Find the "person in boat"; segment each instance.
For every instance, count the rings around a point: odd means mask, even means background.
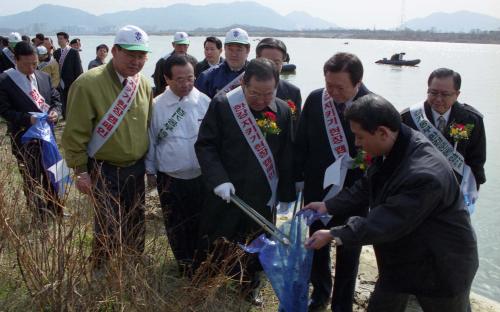
[[[149,147],[148,128],[153,99],[151,87],[147,78],[140,73],[147,60],[147,55],[150,51],[147,34],[141,28],[131,25],[127,25],[117,31],[111,51],[113,58],[107,64],[86,72],[76,80],[69,93],[67,122],[62,137],[62,143],[67,164],[76,173],[75,184],[78,191],[93,198],[95,219],[92,258],[93,269],[97,276],[103,275],[110,256],[123,249],[127,255],[140,256],[144,250],[145,242],[145,166],[144,159]]]
[[[295,140],[294,154],[295,160],[295,177],[298,190],[303,190],[305,204],[312,202],[320,201],[333,197],[343,186],[324,188],[323,184],[326,169],[336,161],[345,161],[340,159],[356,158],[357,152],[354,137],[344,116],[344,110],[352,105],[353,101],[364,96],[369,92],[362,82],[363,76],[363,66],[361,61],[356,55],[348,53],[337,53],[326,61],[323,68],[325,83],[325,87],[312,91],[306,100],[300,119]],[[340,246],[336,248],[335,271],[333,285],[332,280],[330,252],[330,245],[314,251],[312,268],[310,280],[313,287],[310,306],[311,311],[321,310],[328,305],[331,297],[331,306],[334,311],[352,311],[352,307],[361,246]],[[344,187],[350,187],[364,174],[361,169],[349,166],[346,172]],[[346,219],[339,216],[332,219],[326,226],[319,220],[313,223],[310,227],[311,236],[316,231],[345,223]]]
[[[291,110],[284,101],[275,97],[275,92],[279,79],[279,72],[273,62],[264,58],[258,58],[249,62],[240,86],[227,94],[221,93],[212,100],[201,125],[195,149],[206,184],[210,191],[206,199],[200,222],[199,252],[197,261],[200,265],[209,251],[214,253],[213,259],[225,260],[228,255],[226,250],[234,250],[238,243],[247,243],[262,233],[262,228],[231,201],[232,194],[236,195],[268,220],[273,222],[277,201],[291,203],[296,197],[293,176],[292,144],[290,127],[291,117]],[[246,254],[241,261],[243,265],[241,273],[237,258],[234,263],[236,272],[227,272],[236,275],[243,274],[242,292],[248,292],[250,301],[255,301],[260,280],[258,272],[263,271],[256,254]]]
[[[344,113],[355,136],[356,144],[374,158],[365,175],[351,187],[343,190],[335,197],[324,202],[311,203],[304,208],[331,214],[333,218],[348,216],[347,224],[316,232],[306,242],[306,248],[320,248],[331,242],[339,246],[351,246],[372,245],[376,256],[379,276],[368,303],[367,312],[404,312],[410,295],[414,295],[424,311],[446,311],[467,312],[470,288],[478,267],[478,254],[476,237],[460,191],[459,183],[447,161],[425,136],[403,124],[399,113],[391,103],[377,95],[371,94],[359,99]],[[369,210],[366,216],[354,216],[359,212]]]
[[[164,71],[168,85],[163,93],[155,98],[149,132],[150,145],[146,160],[146,169],[149,187],[157,186],[166,231],[171,249],[182,273],[190,273],[191,264],[194,258],[198,234],[199,219],[205,196],[205,186],[201,173],[201,169],[195,154],[194,145],[198,135],[200,124],[208,108],[210,100],[207,96],[194,88],[194,67],[190,60],[187,56],[175,55],[166,59]]]
[[[247,64],[247,60],[250,50],[250,44],[248,34],[246,31],[240,28],[235,28],[227,31],[224,43],[224,50],[225,58],[224,62],[205,71],[196,79],[195,84],[196,88],[211,98],[212,98],[219,92],[224,92],[226,93],[239,86]]]
[[[53,87],[57,88],[60,82],[59,65],[55,59],[49,54],[46,48],[42,44],[36,48],[39,62],[38,61],[37,69],[48,74],[51,79],[51,83]]]
[[[292,111],[292,119],[293,135],[296,132],[301,111],[302,103],[301,93],[299,88],[286,80],[280,79],[278,85],[276,95],[279,98],[285,101],[290,107]],[[274,62],[277,67],[279,72],[281,72],[282,66],[288,55],[286,46],[283,41],[273,38],[263,38],[258,44],[256,48],[256,57],[263,57],[269,59]]]
[[[36,123],[36,117],[29,112],[43,112],[48,114],[48,121],[52,124],[56,124],[61,112],[61,105],[59,93],[51,84],[50,76],[35,69],[38,59],[36,49],[29,43],[21,41],[14,47],[14,55],[16,62],[16,68],[11,68],[0,74],[0,116],[6,120],[8,125],[8,135],[11,140],[12,154],[16,157],[23,184],[23,188],[26,198],[26,206],[38,217],[34,220],[44,220],[51,215],[62,216],[62,211],[57,192],[54,188],[47,173],[44,168],[42,160],[43,153],[41,144],[39,140],[32,140],[22,145],[21,138],[32,125]]]
[[[450,152],[458,152],[463,158],[465,165],[469,166],[473,176],[477,190],[479,190],[481,184],[486,182],[484,166],[486,159],[486,139],[483,115],[471,105],[458,102],[458,96],[460,95],[461,77],[459,73],[447,68],[440,68],[433,71],[428,78],[427,99],[402,112],[402,119],[404,123],[416,130],[420,131],[424,130],[420,124],[414,121],[419,112],[422,117],[425,116],[425,124],[432,128],[437,130],[445,139],[445,145],[437,145],[437,148],[449,159]],[[460,127],[462,126],[470,128],[465,130],[467,133],[463,139],[455,138],[452,132],[454,127]],[[463,176],[462,172],[455,171],[458,181],[462,182]],[[423,131],[428,136],[436,135],[435,131]],[[431,140],[432,142],[436,143],[439,141]]]
[[[1,73],[11,68],[15,68],[15,62],[14,49],[17,43],[21,42],[22,38],[20,34],[16,32],[13,32],[9,34],[8,39],[8,44],[0,52],[0,73]]]
[[[216,37],[210,36],[205,39],[204,46],[204,51],[205,59],[197,64],[195,70],[195,76],[198,77],[202,72],[223,62],[225,58],[221,57],[223,48],[222,45],[222,41]]]
[[[172,43],[173,51],[162,57],[158,60],[155,66],[155,70],[152,76],[155,85],[154,92],[155,97],[158,95],[163,93],[167,85],[165,80],[164,65],[165,61],[172,55],[186,55],[195,60],[195,64],[197,61],[195,57],[187,53],[189,48],[190,42],[189,35],[185,32],[176,32],[173,37]]]

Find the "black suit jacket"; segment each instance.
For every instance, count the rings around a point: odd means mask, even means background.
[[[474,124],[470,139],[459,141],[457,147],[457,151],[464,156],[465,163],[470,166],[476,180],[477,186],[486,182],[484,167],[486,159],[486,140],[484,124],[482,115],[470,105],[455,102],[451,108],[450,114],[444,135],[449,142],[454,146],[454,141],[450,136],[449,131],[451,124],[455,123],[462,124]],[[414,122],[408,108],[402,114],[402,119],[405,124],[418,131],[418,129]],[[434,119],[432,114],[430,105],[425,102],[425,113],[430,122],[434,125]],[[460,182],[461,176],[456,174]]]
[[[31,125],[30,116],[29,112],[41,112],[33,102],[10,78],[5,72],[0,75],[0,114],[8,123],[8,130],[14,139],[16,144],[20,145],[20,138]],[[36,78],[39,92],[44,98],[47,104],[51,107],[50,110],[56,110],[60,116],[61,112],[61,105],[59,93],[52,87],[49,75],[43,72],[35,71]]]
[[[7,56],[6,57],[2,50],[0,50],[0,73],[2,73],[6,70],[11,68],[15,68],[15,64],[13,64]]]
[[[298,123],[301,112],[302,106],[302,101],[300,89],[296,86],[286,80],[280,79],[278,85],[277,90],[276,97],[281,99],[285,101],[291,100],[296,106],[296,110],[292,117],[291,128],[292,126],[292,141],[295,141],[295,134],[298,128]]]
[[[204,71],[210,68],[210,65],[206,59],[205,59],[202,61],[197,63],[195,69],[195,77],[197,77]],[[219,62],[219,64],[223,62],[225,58],[221,57],[220,57]]]
[[[371,207],[366,217],[351,217],[345,225],[333,228],[330,234],[341,239],[343,245],[373,245],[379,270],[379,282],[382,289],[393,292],[417,294],[433,297],[447,297],[456,295],[469,289],[478,266],[477,243],[468,212],[465,207],[458,183],[448,162],[422,134],[402,124],[400,132],[390,152],[383,162],[382,157],[375,158],[374,164],[369,167],[366,176],[356,182],[351,188],[345,189],[326,203],[327,209],[334,216],[352,216]]]
[[[328,192],[328,187],[325,191],[323,187],[324,174],[326,170],[336,159],[332,153],[324,121],[322,105],[322,98],[323,88],[313,91],[307,98],[301,114],[294,144],[295,172],[295,177],[296,181],[305,181],[303,194],[305,203],[316,201],[321,201]],[[350,155],[353,159],[357,153],[354,136],[348,123],[342,118],[341,122],[348,142]],[[358,179],[362,176],[362,171],[358,169],[348,170],[345,182],[346,187],[350,186]],[[368,89],[362,84],[354,99],[358,98],[369,93]]]
[[[64,92],[67,93],[72,84],[83,72],[80,56],[79,52],[75,49],[71,48],[65,58],[60,75],[62,80],[64,81]],[[61,55],[61,49],[57,49],[54,53],[55,59],[59,62]]]
[[[230,182],[234,185],[237,195],[258,212],[271,221],[271,208],[266,205],[272,194],[265,175],[257,159],[242,133],[229,105],[226,95],[222,93],[213,99],[201,124],[195,148],[196,154],[205,180],[210,191],[207,197],[201,224],[201,233],[208,236],[208,240],[212,241],[218,237],[225,237],[231,240],[242,241],[254,231],[258,231],[260,227],[242,211],[233,204],[228,204],[214,194],[213,189],[222,183]],[[295,190],[293,178],[292,148],[289,128],[290,118],[290,111],[286,103],[276,98],[277,110],[276,114],[277,118],[276,122],[281,131],[278,135],[267,134],[266,140],[273,155],[279,179],[277,191],[278,200],[288,202],[295,200]]]

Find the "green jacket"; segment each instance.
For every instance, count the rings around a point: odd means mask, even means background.
[[[88,159],[87,146],[92,136],[95,127],[106,113],[120,92],[122,87],[111,61],[107,65],[94,69],[83,74],[74,82],[69,91],[66,124],[62,137],[62,145],[67,163],[69,167],[86,171]],[[148,127],[152,106],[152,91],[148,81],[141,74],[139,89],[132,105],[117,129],[108,140],[95,155],[95,159],[105,161],[111,164],[122,167],[132,165],[146,154],[149,145],[148,132]]]

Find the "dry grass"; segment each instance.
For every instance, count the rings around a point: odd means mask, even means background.
[[[145,254],[140,257],[132,257],[118,253],[111,258],[104,276],[93,276],[90,261],[93,227],[93,209],[88,198],[71,188],[61,203],[65,212],[70,213],[71,217],[51,218],[45,222],[39,222],[32,212],[28,210],[16,161],[10,152],[10,143],[5,137],[0,144],[0,252],[0,311],[205,311],[277,311],[277,301],[269,285],[265,290],[265,304],[263,308],[254,308],[238,295],[238,282],[221,273],[209,278],[201,278],[204,274],[193,277],[194,282],[179,275],[178,269],[169,248],[160,214],[156,213],[159,205],[158,198],[154,196],[147,196],[148,211]]]

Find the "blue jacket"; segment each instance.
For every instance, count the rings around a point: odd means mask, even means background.
[[[220,90],[239,75],[246,69],[246,63],[243,68],[238,71],[232,71],[226,61],[205,71],[201,73],[199,77],[195,80],[195,87],[200,91],[204,93],[212,99],[217,93]]]

